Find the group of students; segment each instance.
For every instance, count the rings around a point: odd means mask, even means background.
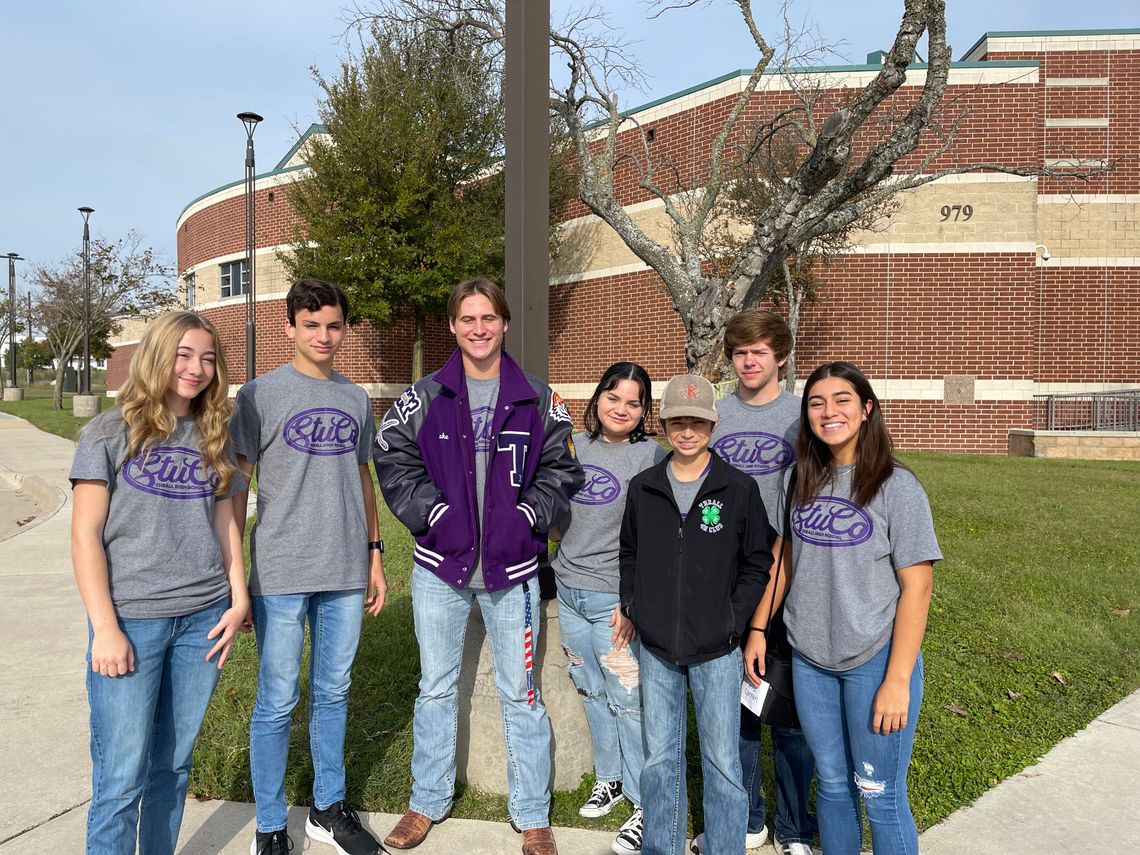
[[[573,434],[571,414],[547,384],[523,372],[502,348],[511,313],[500,287],[481,276],[456,285],[446,308],[457,349],[441,369],[406,389],[375,427],[366,393],[332,368],[346,331],[348,301],[337,286],[311,279],[296,282],[285,299],[293,360],[243,386],[232,406],[218,332],[200,315],[178,311],[152,322],[138,347],[116,406],[83,429],[73,465],[73,560],[89,623],[88,676],[93,784],[87,831],[87,853],[174,853],[195,741],[217,678],[239,632],[255,631],[259,661],[257,694],[250,721],[250,763],[257,825],[250,855],[285,855],[290,851],[284,784],[292,712],[298,699],[306,626],[310,637],[308,726],[315,781],[305,835],[346,855],[385,851],[345,800],[344,748],[349,686],[364,613],[378,615],[387,593],[371,461],[388,508],[413,534],[412,602],[421,673],[413,720],[412,792],[408,809],[383,842],[394,850],[415,848],[453,808],[463,632],[471,607],[479,606],[490,638],[507,754],[508,810],[525,855],[557,855],[550,821],[551,728],[535,679],[539,557],[553,539],[562,644],[591,729],[596,783],[580,814],[597,818],[627,798],[634,808],[612,844],[617,855],[683,853],[686,837],[685,759],[687,691],[692,693],[701,747],[706,829],[692,841],[693,852],[738,855],[768,838],[759,770],[760,720],[741,706],[742,682],[760,683],[769,647],[790,657],[800,726],[771,728],[776,781],[775,846],[783,855],[809,855],[817,832],[828,855],[859,853],[864,805],[877,853],[917,853],[917,833],[906,796],[906,777],[922,693],[921,645],[938,547],[925,494],[915,477],[894,459],[878,400],[864,376],[848,362],[829,363],[811,373],[800,400],[779,387],[792,339],[782,319],[758,309],[740,313],[725,326],[725,352],[739,381],[734,392],[718,401],[708,380],[692,374],[669,379],[659,412],[671,453],[651,438],[652,383],[644,368],[626,361],[607,368],[585,410],[583,432]],[[247,582],[242,550],[249,482],[256,468],[257,507]],[[807,809],[814,772],[818,823]]]

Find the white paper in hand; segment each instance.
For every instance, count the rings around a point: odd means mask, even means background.
[[[769,690],[769,684],[762,680],[759,687],[755,686],[746,679],[742,682],[741,695],[741,704],[747,708],[757,716],[760,716],[766,696]]]

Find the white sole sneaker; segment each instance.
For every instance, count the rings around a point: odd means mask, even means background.
[[[761,847],[768,841],[769,831],[766,826],[756,833],[746,833],[745,844],[745,849],[755,849]]]
[[[324,843],[332,846],[339,855],[349,855],[349,853],[338,844],[331,832],[318,825],[313,823],[310,818],[306,818],[305,832],[307,837],[314,842]]]
[[[584,818],[598,818],[606,816],[612,811],[614,807],[626,798],[624,794],[619,796],[605,806],[598,808],[583,806],[579,808],[578,814]]]

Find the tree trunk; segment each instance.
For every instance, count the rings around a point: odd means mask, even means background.
[[[53,399],[52,406],[54,410],[63,410],[63,389],[64,375],[67,363],[60,359],[55,370],[55,384],[53,392]]]
[[[792,347],[785,365],[785,390],[794,393],[796,384],[796,345],[801,306],[803,299],[803,293],[794,286],[790,271],[786,260],[783,265],[783,271],[788,307],[787,323],[791,333],[792,341]]]
[[[416,382],[423,378],[424,374],[425,321],[425,317],[421,309],[417,307],[414,311],[414,334],[412,348],[412,383]]]

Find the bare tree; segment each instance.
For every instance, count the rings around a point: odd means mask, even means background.
[[[780,39],[767,39],[756,22],[751,0],[734,0],[758,52],[757,62],[713,135],[698,169],[684,169],[657,153],[633,117],[623,112],[617,93],[639,83],[639,73],[622,35],[604,25],[604,11],[595,4],[575,13],[551,32],[552,46],[564,56],[569,77],[551,88],[551,110],[567,124],[579,159],[579,196],[591,211],[613,228],[631,250],[659,274],[686,330],[686,363],[691,370],[715,374],[723,325],[732,314],[761,300],[773,277],[783,275],[785,261],[827,235],[846,232],[886,199],[950,174],[990,170],[1028,176],[1048,173],[1037,164],[971,163],[937,167],[935,162],[950,149],[965,112],[939,111],[949,78],[952,51],[946,42],[945,0],[906,0],[893,42],[874,78],[842,104],[838,95],[808,97],[807,88],[795,89],[791,104],[775,109],[746,131],[744,119],[766,73],[788,73],[797,53],[797,39],[785,23]],[[713,265],[704,251],[709,233],[724,214],[725,200],[736,172],[731,156],[747,133],[755,144],[793,132],[802,146],[794,168],[771,188],[767,204],[756,210],[740,228],[744,235],[728,265]],[[351,19],[359,24],[374,18],[427,25],[447,32],[472,31],[502,58],[505,20],[500,0],[378,0],[373,8],[357,6]],[[674,232],[672,245],[666,245],[643,230],[616,195],[615,175],[632,169],[636,186],[662,204]],[[895,99],[924,34],[927,38],[926,80],[915,98]],[[709,0],[653,0],[648,4],[656,14],[703,4]],[[917,163],[902,176],[893,175],[899,162],[915,152]],[[1096,170],[1066,169],[1066,178],[1087,178]]]
[[[98,239],[92,240],[90,248],[90,334],[93,352],[119,329],[119,319],[128,316],[149,315],[169,308],[175,301],[172,268],[157,256],[151,247],[142,247],[140,235],[132,231],[126,237],[114,242]],[[64,368],[82,346],[84,331],[84,275],[82,255],[65,257],[56,267],[39,266],[34,269],[33,280],[40,288],[37,310],[56,364],[53,408],[62,409]]]

